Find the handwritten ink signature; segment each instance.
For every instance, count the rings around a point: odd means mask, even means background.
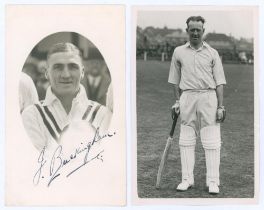
[[[71,176],[74,173],[92,161],[97,160],[99,160],[103,162],[103,154],[104,150],[100,150],[97,154],[91,157],[89,156],[90,152],[96,143],[100,142],[103,139],[109,138],[114,136],[117,133],[109,134],[109,133],[102,136],[99,135],[99,130],[97,129],[94,136],[92,140],[88,140],[86,144],[85,145],[81,147],[75,148],[74,152],[67,157],[68,158],[63,157],[62,152],[63,154],[63,146],[59,145],[55,150],[52,156],[50,161],[46,159],[45,160],[46,147],[44,147],[40,153],[40,154],[37,161],[38,165],[38,168],[36,172],[33,177],[33,181],[34,185],[38,185],[42,177],[42,180],[44,177],[42,173],[44,166],[48,164],[46,163],[50,163],[49,166],[49,174],[48,176],[49,178],[47,186],[49,187],[53,181],[57,178],[62,175],[61,169],[67,165],[73,160],[78,158],[81,154],[85,153],[83,160],[79,166],[75,168],[69,173],[65,176],[67,177]]]

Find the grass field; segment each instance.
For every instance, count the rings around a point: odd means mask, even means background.
[[[214,196],[208,194],[207,188],[205,186],[205,176],[206,172],[204,152],[199,138],[197,141],[196,148],[196,163],[194,171],[195,181],[195,186],[186,192],[179,192],[175,190],[181,179],[181,170],[179,149],[178,145],[179,129],[179,122],[175,131],[174,142],[164,173],[160,190],[155,190],[156,177],[159,164],[166,142],[172,121],[170,115],[170,108],[174,102],[172,88],[167,82],[170,63],[157,61],[143,61],[139,60],[137,63],[137,173],[138,195],[142,198],[179,198],[183,197],[190,198],[200,197],[237,198],[249,198],[254,196],[254,77],[253,66],[248,65],[228,64],[224,66],[227,83],[224,96],[224,102],[227,112],[227,117],[221,128],[222,142],[221,154],[220,177],[221,182],[220,193]]]

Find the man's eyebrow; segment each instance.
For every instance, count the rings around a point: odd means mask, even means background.
[[[64,64],[61,63],[57,63],[53,64],[53,66],[60,66]]]
[[[67,65],[78,66],[79,66],[79,64],[71,62],[72,63],[68,63]]]
[[[73,62],[69,62],[68,65],[78,65],[78,63]]]

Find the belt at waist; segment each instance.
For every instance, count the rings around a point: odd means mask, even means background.
[[[181,90],[184,92],[204,92],[211,91],[215,91],[215,89],[188,89],[186,90]]]

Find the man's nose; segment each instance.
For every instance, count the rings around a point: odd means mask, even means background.
[[[66,78],[70,77],[70,73],[68,68],[69,67],[65,66],[62,72],[61,76],[65,78]]]

